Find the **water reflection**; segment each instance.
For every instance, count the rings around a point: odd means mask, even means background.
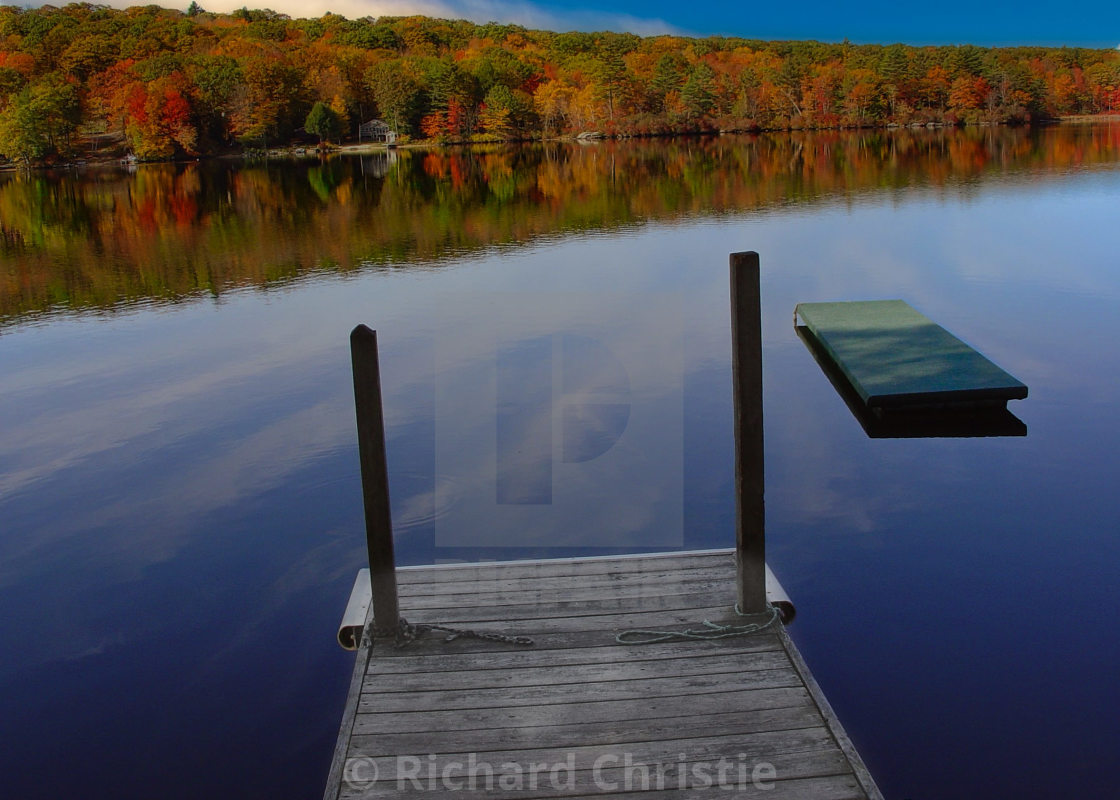
[[[926,185],[950,196],[969,197],[981,177],[1028,180],[1114,162],[1120,143],[1120,128],[1068,126],[1041,130],[1007,129],[860,131],[600,143],[589,147],[550,145],[400,152],[319,161],[145,165],[131,174],[111,170],[0,176],[0,325],[50,311],[116,307],[139,302],[171,303],[193,296],[217,295],[239,286],[272,286],[323,271],[347,272],[366,267],[437,262],[493,246],[591,230],[610,230],[645,222],[834,200],[852,205],[868,194]]]
[[[343,602],[365,557],[347,336],[358,321],[378,328],[398,555],[403,562],[728,546],[733,526],[727,253],[751,248],[762,252],[769,556],[800,609],[794,636],[889,796],[1046,796],[1111,797],[1120,646],[1107,613],[1068,620],[1068,587],[1075,581],[1085,608],[1112,608],[1120,599],[1120,541],[1105,521],[1119,516],[1116,463],[1120,323],[1115,128],[770,137],[403,154],[395,164],[362,162],[139,168],[135,177],[89,173],[77,180],[0,178],[4,238],[3,297],[10,310],[0,337],[0,768],[12,797],[53,796],[59,753],[88,797],[204,796],[301,797],[321,792],[353,661],[332,640]],[[868,440],[790,328],[790,311],[798,301],[905,296],[1030,385],[1029,437]],[[550,504],[498,503],[499,371],[545,362],[532,397],[531,464],[551,464]],[[1024,760],[1082,765],[1076,773],[1022,769]]]

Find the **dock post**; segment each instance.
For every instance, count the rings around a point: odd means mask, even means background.
[[[388,480],[384,425],[376,332],[363,325],[358,325],[352,332],[350,338],[367,545],[372,591],[372,600],[375,628],[383,630],[396,630],[399,620],[399,613]]]
[[[738,607],[743,614],[760,613],[766,611],[765,560],[764,457],[761,315],[759,254],[751,251],[730,254],[730,267],[735,468],[737,590]]]

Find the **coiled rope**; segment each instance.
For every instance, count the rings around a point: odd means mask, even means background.
[[[756,635],[770,628],[781,616],[780,611],[774,606],[767,604],[768,618],[762,622],[752,622],[739,625],[725,625],[704,620],[701,628],[692,628],[681,631],[661,630],[630,629],[618,633],[615,638],[618,643],[626,645],[637,645],[676,640],[711,640]],[[734,609],[737,615],[757,617],[757,614],[744,614],[736,603]]]
[[[392,638],[396,648],[401,648],[420,638],[430,631],[439,631],[449,634],[444,638],[444,642],[451,642],[458,638],[470,638],[526,646],[533,646],[535,641],[525,636],[516,636],[493,632],[454,628],[434,623],[410,623],[402,616],[394,628],[376,628],[371,621],[365,632],[366,641],[372,644],[373,640]]]

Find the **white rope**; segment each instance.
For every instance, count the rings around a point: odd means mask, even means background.
[[[755,635],[764,631],[773,625],[780,617],[780,612],[776,607],[768,604],[768,619],[764,622],[753,622],[740,625],[725,625],[704,620],[701,628],[692,628],[680,631],[632,629],[626,630],[616,635],[616,641],[621,644],[628,645],[648,644],[676,640],[711,640]],[[758,616],[755,614],[743,614],[736,603],[735,612],[740,616]]]

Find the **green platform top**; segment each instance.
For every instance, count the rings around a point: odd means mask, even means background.
[[[1027,397],[1027,387],[981,354],[901,300],[871,301],[799,304],[794,311],[869,408],[910,408],[923,406],[996,405]]]

